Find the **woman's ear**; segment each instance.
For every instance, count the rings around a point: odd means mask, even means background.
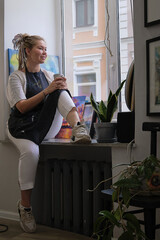
[[[25,48],[26,57],[27,56],[30,54],[30,49],[29,48]]]

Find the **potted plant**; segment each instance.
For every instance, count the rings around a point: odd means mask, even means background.
[[[142,195],[146,196],[155,195],[160,195],[160,160],[155,157],[156,156],[151,155],[142,161],[138,162],[134,162],[128,166],[124,171],[122,171],[119,178],[111,187],[113,191],[112,194],[112,205],[113,207],[111,211],[105,210],[101,211],[97,220],[95,224],[94,234],[93,235],[95,239],[102,240],[111,240],[112,238],[115,227],[117,227],[123,231],[117,240],[124,240],[128,239],[137,240],[141,240],[148,239],[144,233],[141,229],[140,224],[136,216],[131,213],[126,212],[129,208],[131,199],[136,195]],[[116,209],[114,206],[115,200],[118,204]]]
[[[95,128],[97,140],[99,142],[114,142],[116,139],[116,133],[115,135],[116,129],[116,123],[112,122],[111,123],[114,114],[117,109],[118,103],[118,97],[124,84],[126,80],[124,80],[120,85],[116,92],[114,93],[112,93],[111,89],[106,103],[106,105],[102,99],[100,102],[101,103],[96,102],[94,98],[92,93],[91,92],[90,98],[91,104],[93,108],[96,113],[98,118],[98,122],[93,124]]]

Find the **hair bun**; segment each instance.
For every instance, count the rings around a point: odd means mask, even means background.
[[[21,46],[22,44],[25,40],[25,38],[29,36],[28,34],[20,34],[22,33],[15,35],[12,41],[14,49],[18,50]]]

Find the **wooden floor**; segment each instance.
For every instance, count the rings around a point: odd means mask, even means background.
[[[38,224],[36,233],[31,234],[25,233],[21,229],[19,223],[19,222],[11,220],[1,219],[0,220],[0,224],[6,224],[8,227],[8,231],[3,233],[0,233],[0,240],[9,240],[7,239],[16,240],[91,240],[91,238],[81,235],[69,232],[64,231],[57,229],[47,227],[45,226],[39,225]],[[2,229],[0,226],[0,230]]]

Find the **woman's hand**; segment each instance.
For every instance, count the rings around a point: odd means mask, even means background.
[[[67,89],[67,85],[66,78],[62,76],[57,76],[59,77],[56,77],[53,81],[44,91],[46,95],[49,94],[58,89]]]

